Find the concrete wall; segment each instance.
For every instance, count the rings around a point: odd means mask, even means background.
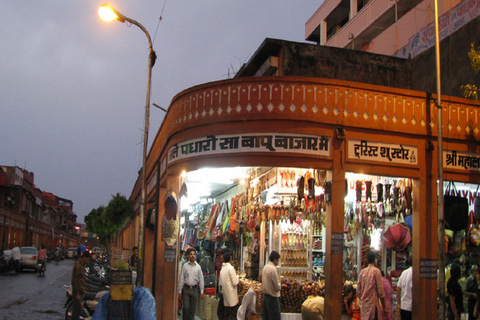
[[[273,39],[266,38],[248,63],[239,71],[235,77],[253,76],[269,56],[279,56],[279,65],[276,75],[311,77],[342,80],[414,90],[432,93],[436,93],[436,81],[435,48],[431,48],[410,60],[355,50]],[[476,75],[471,67],[468,55],[472,41],[480,46],[480,18],[476,18],[461,29],[443,40],[440,45],[442,95],[447,95],[463,97],[461,85],[469,83],[478,85],[480,77]]]
[[[440,43],[441,71],[441,90],[442,95],[449,95],[463,97],[460,86],[464,84],[479,84],[480,77],[476,75],[471,67],[468,55],[472,42],[475,42],[476,46],[480,46],[480,34],[478,31],[480,27],[480,18],[476,18],[460,30],[445,39]],[[422,91],[436,93],[436,87],[435,47],[433,47],[411,60],[412,66],[412,89]]]

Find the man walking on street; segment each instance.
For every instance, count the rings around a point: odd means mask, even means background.
[[[368,266],[362,270],[358,278],[357,293],[361,303],[361,320],[378,320],[378,302],[380,298],[383,309],[383,314],[387,313],[385,302],[382,276],[381,272],[375,265],[376,259],[376,255],[374,251],[368,251],[367,258]]]
[[[280,295],[281,285],[280,278],[276,267],[279,263],[280,258],[280,254],[276,251],[271,251],[269,258],[269,263],[263,268],[262,275],[262,290],[264,297],[263,306],[263,310],[264,320],[279,320],[281,317]]]
[[[204,293],[204,280],[202,271],[200,265],[196,261],[196,250],[190,247],[186,252],[188,263],[183,264],[179,286],[179,297],[182,301],[183,309],[182,320],[194,320],[199,294],[200,292],[200,299],[203,299]]]
[[[86,278],[85,269],[86,265],[90,262],[90,252],[85,252],[82,257],[78,259],[75,263],[72,274],[72,281],[71,279],[72,287],[73,304],[72,313],[72,320],[79,320],[86,289]]]

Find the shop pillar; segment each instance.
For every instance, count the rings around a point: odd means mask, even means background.
[[[412,287],[413,299],[412,313],[414,319],[437,319],[437,280],[434,274],[430,274],[427,272],[420,272],[420,266],[428,261],[438,261],[438,245],[437,228],[438,224],[437,207],[437,202],[436,165],[432,158],[432,152],[426,152],[425,157],[425,161],[422,161],[420,170],[421,174],[420,179],[413,179],[413,186],[414,193],[413,198],[413,206],[414,210],[413,215],[412,253],[413,281]],[[418,158],[423,158],[420,154]]]
[[[332,251],[332,236],[341,235],[343,244],[344,222],[344,207],[345,185],[345,171],[343,168],[343,162],[342,153],[345,154],[343,140],[334,139],[332,143],[332,156],[333,164],[331,173],[332,189],[331,201],[327,204],[326,219],[326,245],[325,276],[326,281],[325,290],[325,319],[342,319],[342,308],[343,272],[338,271],[343,269],[343,249],[340,253],[336,250]]]

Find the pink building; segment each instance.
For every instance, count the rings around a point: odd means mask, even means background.
[[[406,58],[413,57],[435,45],[435,28],[434,0],[325,0],[323,3],[305,24],[305,39],[322,45],[366,51],[379,54],[390,55]],[[440,39],[442,39],[460,29],[466,24],[480,15],[480,0],[446,0],[438,2]]]

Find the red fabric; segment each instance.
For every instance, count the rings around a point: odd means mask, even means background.
[[[45,260],[46,258],[46,253],[45,249],[40,249],[38,253],[38,260]]]
[[[403,251],[407,246],[410,243],[411,239],[410,231],[408,227],[404,225],[399,223],[400,224],[393,225],[388,227],[383,236],[385,243],[386,247],[395,251]]]

